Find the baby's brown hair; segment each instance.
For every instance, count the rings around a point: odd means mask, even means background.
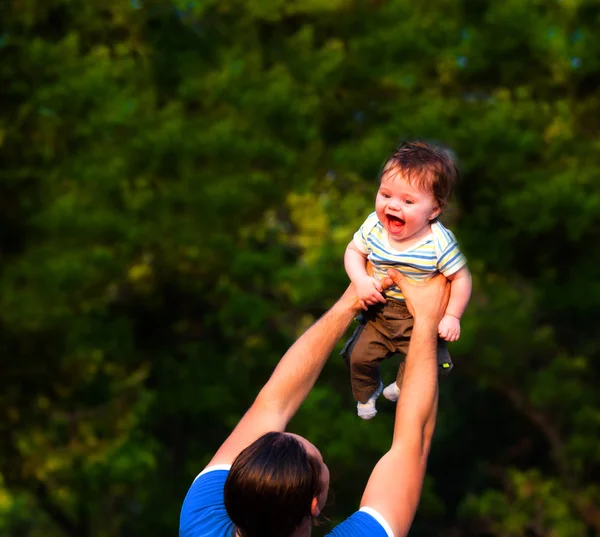
[[[415,140],[403,142],[386,161],[379,179],[384,180],[388,174],[400,171],[408,183],[418,187],[432,192],[441,210],[445,208],[450,198],[459,177],[459,172],[450,151],[443,148],[424,141]]]

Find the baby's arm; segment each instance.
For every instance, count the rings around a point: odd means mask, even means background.
[[[439,336],[445,340],[450,342],[458,340],[460,335],[460,320],[466,308],[471,294],[472,282],[471,275],[466,265],[465,265],[454,274],[448,277],[451,283],[450,297],[445,314],[439,324],[438,329]]]
[[[368,309],[368,306],[373,305],[379,302],[385,303],[386,301],[382,294],[382,290],[381,283],[374,277],[370,276],[367,272],[367,256],[359,250],[353,240],[349,244],[346,250],[344,258],[344,263],[347,274],[355,286],[360,305],[364,310]]]

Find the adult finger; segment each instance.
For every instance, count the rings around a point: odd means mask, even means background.
[[[387,274],[388,274],[388,278],[391,280],[391,284],[395,284],[401,288],[408,280],[405,276],[395,269],[388,269]]]
[[[449,282],[443,275],[439,274],[424,282],[414,282],[403,275],[392,269],[388,271],[389,277],[401,288],[408,308],[411,314],[416,318],[420,318],[438,322],[442,318],[445,311],[449,296]]]
[[[380,280],[380,282],[382,287],[382,291],[394,285],[394,282],[391,277],[387,276]]]

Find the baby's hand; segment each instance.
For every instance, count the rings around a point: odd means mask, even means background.
[[[373,305],[379,302],[385,303],[386,301],[382,294],[382,287],[381,282],[374,277],[368,276],[355,283],[359,303],[362,309],[367,310],[369,306]]]
[[[446,314],[439,323],[438,328],[438,332],[440,337],[445,340],[451,342],[458,340],[460,335],[460,320],[457,318],[450,315]]]

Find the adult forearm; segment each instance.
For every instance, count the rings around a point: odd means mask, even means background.
[[[269,380],[258,396],[257,400],[266,405],[281,415],[284,425],[291,419],[314,385],[323,367],[338,341],[344,333],[357,312],[355,297],[351,296],[353,292],[347,291],[341,299],[300,337],[285,354],[280,361]]]
[[[298,339],[282,358],[265,386],[249,409],[211,460],[209,465],[222,464],[232,464],[239,453],[267,431],[283,431],[315,383],[330,353],[358,310],[358,303],[354,286],[351,285],[337,303]]]
[[[413,434],[418,434],[423,448],[428,450],[437,412],[438,383],[437,362],[437,322],[426,320],[421,321],[417,319],[413,328],[399,400],[397,406],[394,433],[394,442],[400,439],[409,431]]]

